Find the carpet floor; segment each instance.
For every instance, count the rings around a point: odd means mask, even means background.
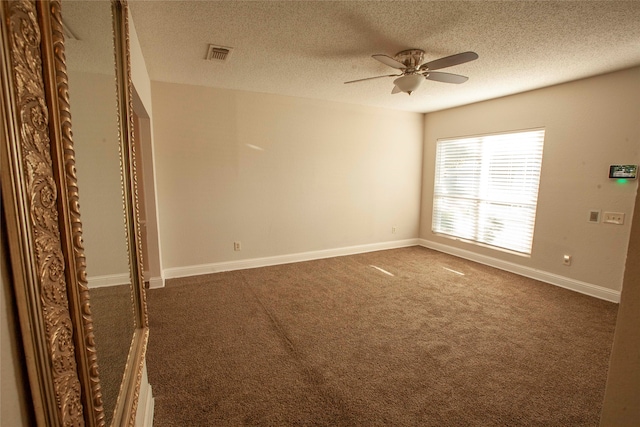
[[[109,425],[112,419],[121,385],[135,327],[133,302],[130,284],[98,288],[91,288],[91,310],[94,329],[96,350],[98,355],[98,365],[103,402],[107,425]]]
[[[216,426],[598,426],[618,305],[421,247],[412,247],[306,262],[169,280],[165,288],[148,291],[150,338],[147,356],[149,380],[155,395],[155,427]]]

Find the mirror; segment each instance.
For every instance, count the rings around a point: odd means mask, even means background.
[[[86,425],[91,426],[134,426],[149,334],[143,285],[132,110],[128,36],[128,12],[125,0],[75,2],[55,0],[0,1],[0,45],[2,135],[1,159],[3,212],[7,225],[12,277],[35,416],[38,426]],[[65,41],[76,25],[79,42]],[[91,48],[82,44],[86,29]],[[69,28],[64,28],[62,18],[69,21]]]
[[[113,21],[111,4],[106,1],[75,1],[63,0],[62,5],[62,20],[65,31],[65,47],[74,148],[81,206],[84,246],[87,263],[87,275],[105,418],[107,424],[111,423],[124,373],[135,326],[133,300],[124,206],[124,192],[121,167],[118,114],[118,108]]]

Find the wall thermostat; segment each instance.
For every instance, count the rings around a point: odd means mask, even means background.
[[[609,178],[618,179],[637,179],[637,173],[638,165],[611,165],[609,171]]]

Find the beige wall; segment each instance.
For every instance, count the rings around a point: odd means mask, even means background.
[[[417,237],[420,206],[420,185],[422,154],[422,114],[417,114],[297,98],[156,82],[152,82],[157,185],[164,268],[183,267],[235,260],[301,253]],[[242,251],[234,252],[233,241],[242,241]],[[397,233],[390,233],[395,225]]]
[[[628,70],[426,115],[423,188],[420,237],[426,240],[469,251],[617,291],[621,289],[624,266],[637,185],[637,181],[620,184],[608,178],[609,164],[638,164],[640,160],[639,146],[640,136],[640,67]],[[544,127],[546,132],[533,251],[530,259],[434,235],[431,230],[435,152],[436,140],[441,138],[526,129]],[[588,223],[589,209],[626,213],[627,222],[622,226]],[[562,265],[563,254],[573,255],[573,264],[569,267]]]
[[[118,283],[126,283],[129,270],[121,178],[116,96],[116,89],[113,75],[69,71],[69,85],[73,135],[83,230],[83,238],[87,263],[87,272],[90,286],[95,276],[125,276],[126,280]]]
[[[152,117],[151,84],[146,65],[135,27],[135,24],[129,10],[129,39],[131,70],[131,77],[134,88],[148,115]]]
[[[163,270],[159,232],[159,218],[156,194],[155,153],[153,141],[153,118],[151,88],[151,84],[134,23],[129,12],[130,49],[131,59],[131,75],[134,93],[133,100],[134,112],[138,120],[138,132],[135,136],[139,149],[137,154],[138,174],[138,184],[142,184],[144,193],[144,207],[146,215],[143,233],[143,240],[145,272],[145,281],[148,281],[151,288],[164,286]]]
[[[636,197],[636,208],[634,214],[621,298],[618,314],[607,385],[600,426],[605,427],[613,426],[620,427],[636,427],[640,418],[640,334],[638,333],[640,325],[640,191]]]

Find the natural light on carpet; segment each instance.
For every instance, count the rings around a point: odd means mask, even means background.
[[[445,267],[441,267],[446,270],[454,273],[460,275],[464,276],[465,274],[461,272],[456,271]]]
[[[395,275],[379,267],[372,265],[369,266],[373,268],[374,268],[380,271],[385,274],[390,275],[388,276],[393,276]]]

